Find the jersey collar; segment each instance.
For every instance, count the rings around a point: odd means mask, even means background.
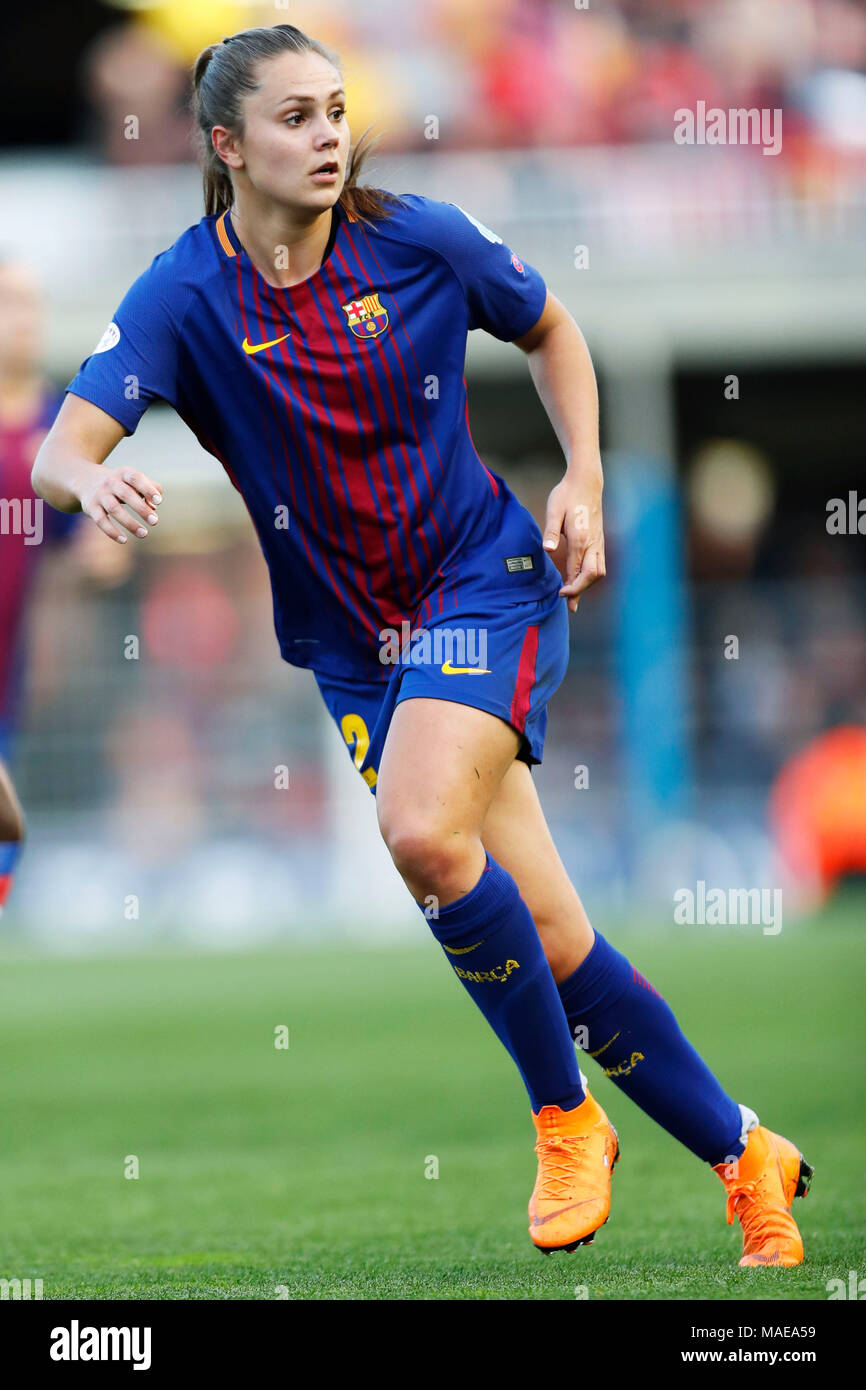
[[[244,249],[237,235],[228,208],[217,216],[215,223],[216,234],[221,248],[226,257],[231,258],[241,254]],[[350,214],[346,214],[338,201],[333,208],[334,215],[331,233],[325,249],[325,260],[329,256],[333,248],[340,222],[347,218],[351,221],[355,220]]]
[[[216,218],[215,229],[219,243],[226,257],[233,257],[239,254],[243,248],[236,234],[227,208]]]

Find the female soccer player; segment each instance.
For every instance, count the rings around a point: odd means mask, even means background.
[[[605,570],[594,372],[580,330],[537,273],[460,206],[358,185],[363,140],[351,150],[343,83],[335,55],[291,25],[246,30],[203,51],[194,67],[195,110],[203,141],[205,215],[141,274],[75,378],[33,473],[37,490],[60,510],[81,510],[119,544],[157,524],[163,487],[137,470],[101,465],[155,397],[171,403],[245,498],[269,567],[281,654],[312,672],[358,768],[376,797],[379,826],[398,870],[460,980],[514,1059],[530,1095],[539,1172],[529,1207],[531,1240],[544,1252],[588,1243],[608,1215],[617,1136],[578,1068],[572,1032],[622,1090],[718,1173],[744,1229],[744,1263],[798,1264],[803,1246],[788,1209],[809,1175],[799,1151],[728,1096],[680,1031],[669,1007],[643,976],[592,927],[558,857],[533,787],[529,766],[541,760],[547,704],[567,668],[567,611]],[[504,483],[482,464],[470,439],[463,371],[467,332],[475,327],[519,344],[563,448],[567,471],[549,498],[544,536]],[[565,550],[565,583],[549,553]]]

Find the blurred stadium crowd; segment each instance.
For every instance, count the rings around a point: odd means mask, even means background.
[[[708,106],[785,108],[787,141],[808,147],[847,141],[862,148],[866,140],[866,10],[854,0],[620,0],[582,5],[570,0],[431,0],[423,5],[391,0],[361,6],[353,0],[292,0],[283,13],[272,5],[156,6],[105,31],[86,53],[83,69],[84,90],[93,116],[92,139],[111,162],[159,162],[188,158],[188,123],[184,108],[187,63],[222,24],[226,32],[255,23],[290,22],[312,33],[324,32],[341,54],[352,85],[352,122],[358,132],[370,122],[387,131],[392,150],[421,149],[429,138],[429,116],[440,119],[438,138],[446,149],[594,145],[669,139],[672,110],[704,100]],[[132,108],[145,117],[140,141],[124,140],[123,117]]]

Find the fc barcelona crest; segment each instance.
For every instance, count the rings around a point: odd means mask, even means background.
[[[381,305],[378,294],[368,294],[341,306],[347,316],[348,325],[355,336],[364,339],[379,336],[386,330],[389,324],[389,316],[387,310]]]

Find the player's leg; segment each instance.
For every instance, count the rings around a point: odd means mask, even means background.
[[[512,874],[530,911],[555,980],[559,983],[574,972],[592,948],[594,935],[588,916],[560,858],[544,815],[527,762],[517,759],[508,768],[490,805],[482,831],[482,840],[489,853]]]
[[[24,841],[25,831],[24,816],[8,769],[4,763],[0,760],[0,915],[11,891],[15,866]]]
[[[376,798],[380,828],[395,863],[457,975],[515,1061],[529,1093],[537,1132],[538,1176],[530,1204],[530,1236],[545,1251],[588,1244],[609,1213],[611,1171],[618,1155],[616,1136],[599,1105],[585,1093],[565,1015],[532,918],[511,875],[486,851],[480,835],[492,801],[519,747],[520,737],[512,726],[486,710],[440,698],[409,697],[398,704],[391,719],[379,766]]]
[[[793,1144],[759,1125],[752,1111],[743,1111],[725,1092],[681,1031],[667,1003],[629,961],[593,930],[556,850],[527,765],[517,761],[508,769],[492,802],[481,834],[486,848],[509,870],[530,910],[558,986],[570,1028],[579,1043],[634,1102],[697,1155],[712,1164],[729,1192],[728,1217],[736,1212],[744,1228],[743,1264],[798,1264],[803,1258],[802,1240],[788,1209],[794,1195],[805,1195],[812,1171]]]
[[[565,606],[554,594],[549,599],[510,605],[485,620],[486,659],[467,672],[462,659],[397,669],[388,683],[315,677],[357,768],[377,798],[384,835],[452,968],[517,1061],[533,1100],[539,1172],[530,1203],[530,1237],[541,1250],[568,1249],[590,1240],[609,1212],[611,1173],[619,1152],[615,1133],[594,1098],[585,1094],[561,1004],[532,920],[511,878],[483,848],[480,834],[495,786],[500,785],[521,743],[538,759],[541,754],[549,695],[560,682],[568,658],[568,618]],[[426,710],[425,718],[405,719],[412,708]],[[446,625],[453,633],[457,620],[450,613]]]
[[[576,892],[571,887],[546,823],[528,766],[515,762],[491,807],[483,829],[484,843],[511,872],[532,915],[544,948],[553,956],[554,973],[571,1033],[613,1081],[664,1127],[710,1164],[731,1159],[743,1150],[740,1139],[743,1123],[738,1105],[728,1097],[683,1036],[667,1004],[643,976],[597,932],[593,932]]]
[[[396,704],[398,685],[371,693],[319,679],[320,688],[354,753],[355,762],[375,793],[380,828],[395,864],[458,975],[518,1065],[536,1110],[548,1102],[572,1109],[584,1099],[577,1064],[552,977],[530,917],[509,876],[487,855],[480,834],[491,800],[519,746],[520,736],[505,722],[486,711],[445,700],[414,698]],[[537,1007],[552,1014],[552,1029],[538,1028]]]
[[[376,797],[379,827],[396,867],[460,979],[517,1063],[536,1111],[548,1103],[571,1110],[584,1099],[577,1062],[556,987],[531,918],[511,876],[486,852],[480,836],[490,802],[519,746],[519,736],[509,725],[482,709],[441,699],[409,698],[398,704],[392,716],[379,767]]]

